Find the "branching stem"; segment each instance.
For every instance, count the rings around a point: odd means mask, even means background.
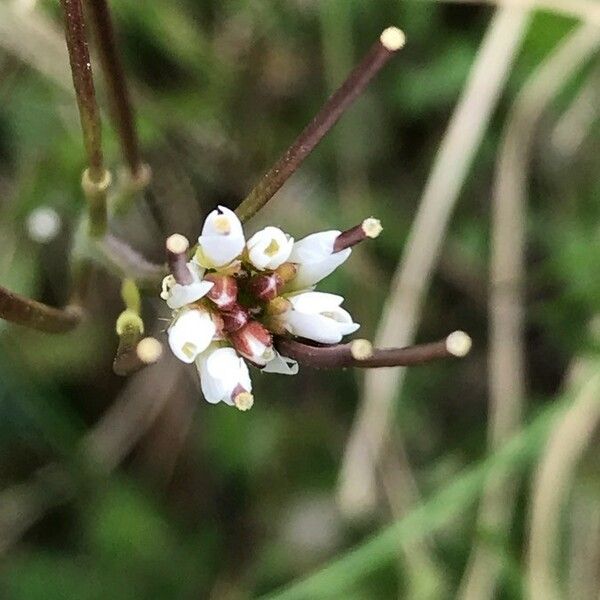
[[[20,295],[0,287],[0,317],[8,321],[41,331],[49,333],[63,333],[74,329],[79,323],[81,319],[81,311],[78,306],[72,305],[61,310]]]
[[[348,367],[371,368],[406,366],[413,366],[431,362],[435,360],[466,355],[470,349],[470,338],[463,332],[455,332],[443,340],[436,342],[399,348],[386,348],[374,349],[367,358],[356,358],[352,343],[329,346],[315,346],[287,338],[277,338],[274,343],[278,351],[283,355],[297,361],[302,365],[317,368],[341,368]]]
[[[388,61],[404,44],[404,35],[398,28],[390,27],[384,31],[361,62],[357,65],[337,91],[333,93],[315,117],[269,171],[262,178],[235,211],[243,223],[255,214],[266,204],[297,169],[353,102]]]

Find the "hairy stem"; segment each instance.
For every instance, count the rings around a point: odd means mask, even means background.
[[[372,79],[404,43],[404,35],[399,29],[390,27],[386,29],[364,58],[353,70],[342,85],[327,101],[311,122],[253,189],[235,211],[242,222],[246,221],[255,214],[266,204],[297,169],[352,103],[361,93]]]

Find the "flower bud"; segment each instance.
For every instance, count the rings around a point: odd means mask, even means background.
[[[288,261],[296,264],[297,272],[295,276],[286,286],[287,291],[306,289],[314,285],[329,275],[350,256],[351,249],[347,248],[337,252],[334,249],[334,245],[341,232],[337,230],[332,230],[312,234],[295,243]]]
[[[248,311],[239,304],[236,303],[227,310],[220,313],[223,321],[223,328],[225,332],[231,333],[240,329],[247,324],[250,318]]]
[[[283,314],[273,318],[291,334],[325,344],[336,344],[340,342],[343,336],[352,333],[358,329],[359,325],[353,322],[351,315],[339,306],[343,300],[342,296],[320,292],[306,292],[288,297],[291,308]]]
[[[216,327],[209,311],[198,309],[183,311],[175,320],[169,329],[168,334],[168,339],[171,349],[177,358],[182,361],[188,363],[193,363],[197,356],[207,348],[211,342],[216,331]]]
[[[272,273],[257,275],[250,280],[249,285],[249,290],[252,295],[259,300],[266,302],[272,300],[278,296],[283,284],[281,277],[275,272]]]
[[[274,357],[272,337],[268,330],[262,324],[257,321],[251,320],[244,327],[230,334],[231,341],[238,353],[257,365],[263,366]]]
[[[254,234],[248,241],[246,245],[249,260],[258,270],[275,269],[287,261],[293,246],[294,240],[285,234],[280,228],[269,226]]]
[[[232,276],[228,275],[224,275],[212,273],[205,276],[204,280],[214,284],[206,296],[220,309],[227,310],[235,304],[237,298],[238,288],[236,279]]]
[[[196,260],[205,268],[217,268],[227,265],[239,256],[244,248],[245,242],[241,223],[233,211],[220,205],[217,210],[212,211],[205,220],[201,235],[198,239],[198,249],[195,256]]]
[[[244,361],[233,348],[211,346],[196,359],[196,363],[200,377],[202,391],[207,401],[211,403],[217,403],[222,401],[230,405],[235,405],[241,410],[246,410],[251,407],[253,398],[250,393],[252,388],[247,366]]]

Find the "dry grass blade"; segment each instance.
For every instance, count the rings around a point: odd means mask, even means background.
[[[600,5],[594,0],[436,0],[440,2],[445,2],[465,4],[490,4],[499,7],[503,7],[519,9],[534,9],[547,11],[578,19],[593,24],[600,25]]]
[[[448,226],[452,212],[474,156],[502,89],[523,35],[528,18],[526,13],[512,9],[502,9],[494,16],[480,49],[468,80],[440,147],[401,260],[393,279],[390,293],[375,341],[378,346],[406,346],[412,342],[417,328],[423,302]],[[348,514],[357,514],[370,509],[375,504],[375,467],[390,430],[393,401],[403,383],[404,369],[366,374],[364,395],[346,448],[339,484],[339,500],[342,510]]]
[[[577,377],[586,383],[573,386],[577,390],[572,406],[556,425],[550,436],[543,458],[539,465],[533,486],[528,562],[528,577],[529,597],[533,600],[559,600],[565,597],[559,586],[557,573],[561,508],[571,487],[577,464],[590,441],[594,432],[600,423],[600,375],[597,361],[590,362],[581,370],[587,372],[588,378]]]
[[[489,350],[490,386],[490,453],[502,446],[519,429],[525,392],[524,373],[524,317],[525,239],[527,166],[536,126],[545,109],[558,92],[591,55],[600,43],[600,29],[587,24],[569,36],[533,74],[520,93],[509,116],[498,161],[493,201],[493,217],[490,302],[490,346]],[[469,600],[483,600],[493,597],[500,564],[498,553],[486,543],[475,544],[458,598]],[[506,479],[502,473],[496,473],[484,491],[479,518],[480,529],[501,535],[508,528],[512,515],[516,482]]]
[[[32,12],[22,12],[12,3],[5,2],[0,4],[0,46],[53,81],[66,92],[73,94],[72,82],[68,65],[68,58],[62,33],[48,20],[38,13]]]

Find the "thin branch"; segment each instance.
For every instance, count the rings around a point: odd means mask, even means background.
[[[468,335],[460,331],[451,334],[443,340],[436,342],[400,348],[383,348],[371,349],[364,358],[359,356],[361,351],[357,351],[355,342],[330,346],[315,346],[303,343],[296,340],[285,338],[277,338],[274,343],[278,351],[285,356],[296,360],[302,365],[317,368],[343,368],[347,367],[372,368],[407,366],[414,366],[424,364],[441,359],[464,356],[469,352],[471,345],[471,340]]]
[[[128,376],[158,361],[162,355],[163,350],[162,345],[155,337],[147,337],[140,340],[139,332],[135,328],[131,327],[119,336],[119,345],[113,363],[113,370],[117,375],[124,376]]]
[[[166,252],[169,269],[173,276],[176,282],[182,285],[188,285],[192,283],[193,279],[192,274],[187,266],[187,252],[189,248],[189,242],[182,234],[172,234],[166,241]]]
[[[0,317],[8,321],[47,333],[63,333],[74,329],[79,323],[81,319],[81,309],[74,305],[61,309],[54,308],[0,287]]]
[[[536,126],[549,103],[591,56],[600,43],[600,27],[585,24],[566,38],[536,70],[525,85],[516,100],[509,116],[499,157],[492,204],[493,220],[489,310],[490,316],[489,378],[490,400],[489,450],[493,452],[515,433],[520,426],[523,400],[525,396],[524,345],[525,224],[526,220],[527,172]],[[467,600],[483,600],[495,597],[495,587],[501,564],[497,551],[489,546],[484,539],[475,543],[458,597]],[[508,529],[511,521],[516,482],[508,478],[502,473],[495,473],[484,490],[479,517],[479,529],[501,534]]]
[[[260,210],[274,195],[286,181],[300,166],[306,158],[373,78],[404,44],[404,35],[398,28],[390,27],[384,31],[362,61],[349,75],[343,84],[328,100],[312,121],[266,174],[237,208],[236,213],[242,221],[246,221]]]
[[[527,15],[514,9],[498,10],[488,29],[466,84],[443,139],[421,200],[417,214],[391,285],[390,295],[376,335],[376,345],[406,346],[412,342],[418,326],[423,302],[436,264],[455,204],[519,47],[528,20]],[[346,514],[355,515],[372,509],[376,503],[375,486],[375,467],[390,431],[393,400],[399,396],[405,371],[400,369],[380,373],[370,372],[366,373],[364,395],[347,445],[341,469],[338,493],[341,508]]]
[[[75,91],[79,110],[84,142],[87,155],[89,170],[89,176],[92,182],[97,183],[104,178],[104,166],[101,145],[101,124],[99,110],[97,105],[85,28],[83,11],[81,0],[61,0],[64,14],[66,40]]]
[[[87,156],[88,168],[83,172],[82,187],[88,201],[89,213],[89,232],[92,237],[102,237],[106,231],[107,221],[107,210],[106,193],[111,181],[110,173],[105,170],[102,152],[102,137],[100,115],[96,99],[81,0],[61,0],[64,14],[66,40],[83,135],[84,144]]]
[[[112,115],[118,134],[123,155],[132,176],[136,177],[142,167],[137,134],[135,127],[135,117],[125,77],[116,42],[110,11],[107,0],[86,0],[86,4],[92,25],[102,67],[108,88]]]

